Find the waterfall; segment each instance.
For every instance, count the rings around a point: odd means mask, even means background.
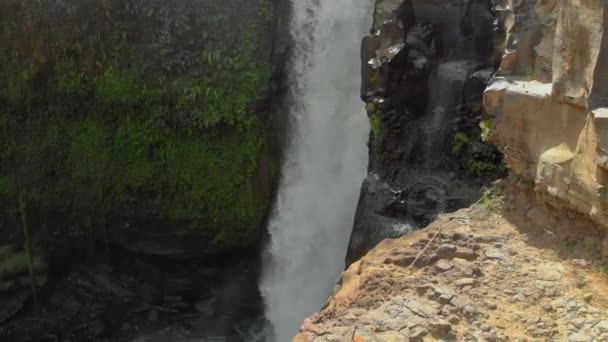
[[[266,305],[266,317],[271,323],[275,342],[291,341],[305,317],[319,310],[325,300],[332,292],[343,265],[361,182],[366,173],[367,159],[366,142],[369,130],[369,124],[360,97],[360,38],[367,33],[372,18],[373,0],[292,0],[293,13],[290,31],[294,41],[293,57],[290,62],[290,94],[289,117],[293,130],[286,153],[281,182],[274,213],[269,223],[271,239],[268,248],[268,256],[260,286]]]

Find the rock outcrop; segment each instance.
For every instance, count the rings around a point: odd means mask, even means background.
[[[490,3],[482,1],[436,0],[431,1],[413,0],[378,0],[375,7],[374,22],[371,35],[364,38],[362,48],[362,97],[366,104],[371,124],[369,175],[363,185],[346,260],[347,265],[361,257],[384,238],[396,237],[429,224],[440,213],[464,207],[478,199],[480,185],[483,181],[501,174],[500,157],[493,147],[483,143],[481,127],[482,93],[499,60],[496,48],[501,33],[495,30],[495,19]]]
[[[479,205],[440,217],[428,227],[398,239],[387,239],[342,274],[335,293],[320,313],[313,315],[303,323],[300,333],[294,338],[294,342],[382,342],[467,341],[608,341],[608,282],[596,267],[596,254],[600,246],[598,238],[589,228],[589,221],[582,217],[566,219],[549,228],[527,217],[525,208],[508,206],[504,214],[492,213]],[[562,213],[536,202],[537,210],[556,222]]]
[[[587,215],[600,227],[608,227],[608,93],[608,1],[553,1],[540,2],[520,1],[507,1],[495,7],[508,32],[505,52],[500,68],[484,94],[485,111],[493,119],[493,139],[504,154],[511,173],[520,177],[520,183],[534,183],[536,192],[554,205],[573,209]]]

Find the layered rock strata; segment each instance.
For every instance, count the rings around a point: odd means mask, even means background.
[[[608,226],[608,194],[606,189],[608,173],[608,54],[608,1],[571,1],[520,2],[508,1],[495,7],[508,32],[504,56],[499,70],[484,93],[484,103],[487,113],[493,117],[493,139],[503,152],[512,173],[520,177],[520,182],[534,184],[537,194],[557,206],[566,207],[585,214],[601,227]]]

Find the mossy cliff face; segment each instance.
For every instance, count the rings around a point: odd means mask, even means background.
[[[72,0],[48,2],[0,0],[0,196],[6,224],[19,222],[18,197],[25,200],[31,229],[37,233],[54,234],[112,233],[114,227],[145,221],[170,228],[176,234],[200,233],[218,246],[248,245],[255,242],[259,225],[269,205],[276,164],[270,151],[273,143],[270,108],[275,10],[270,0],[177,0],[173,1],[149,0]]]

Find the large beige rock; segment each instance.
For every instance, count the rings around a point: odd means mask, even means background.
[[[600,50],[602,38],[604,34],[603,29],[606,25],[604,21],[604,7],[608,7],[606,1],[594,0],[566,0],[560,2],[561,8],[559,12],[559,18],[554,43],[553,74],[553,81],[554,85],[553,96],[560,102],[569,103],[579,106],[586,107],[589,96],[592,88]]]
[[[527,178],[532,174],[536,191],[590,217],[601,227],[608,227],[608,99],[608,0],[549,0],[536,2],[508,1],[496,7],[508,32],[501,68],[484,93],[485,112],[494,117],[494,141],[505,154],[507,162],[512,171]]]

